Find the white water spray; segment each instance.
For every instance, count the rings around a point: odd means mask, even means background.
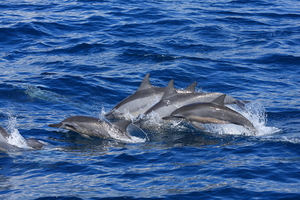
[[[17,127],[17,122],[16,117],[10,117],[8,123],[8,131],[10,134],[7,140],[8,143],[12,145],[23,149],[27,149],[28,147],[26,139],[20,134],[16,127]]]

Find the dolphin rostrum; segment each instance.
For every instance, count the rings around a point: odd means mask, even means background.
[[[147,73],[149,74],[146,74],[142,82],[139,87],[134,93],[123,100],[116,105],[111,111],[104,115],[108,119],[125,119],[130,120],[130,117],[125,116],[128,112],[133,118],[137,117],[141,114],[142,114],[149,108],[153,105],[160,100],[164,93],[166,88],[164,87],[159,87],[153,86],[150,82],[149,78],[151,73]],[[179,94],[180,93],[188,93],[195,92],[196,82],[195,82],[183,90],[177,90]]]
[[[112,123],[92,117],[84,116],[73,116],[68,118],[67,118],[58,124],[51,124],[48,126],[52,127],[61,128],[73,131],[78,133],[82,136],[88,138],[92,137],[96,137],[106,139],[130,140],[132,140],[132,138],[126,131],[127,126],[132,122],[127,120],[122,120],[118,122],[114,123]]]
[[[256,133],[256,129],[250,121],[245,117],[239,113],[225,106],[224,105],[224,101],[226,94],[220,96],[211,102],[207,103],[197,103],[184,106],[175,110],[168,116],[163,118],[164,120],[177,119],[183,119],[191,122],[195,127],[203,130],[204,129],[201,123],[204,124],[234,124],[242,126],[246,128],[255,134]]]
[[[174,82],[175,81],[171,80],[168,85],[165,92],[160,101],[147,110],[143,115],[147,115],[151,113],[151,112],[155,112],[160,118],[170,115],[176,109],[189,104],[197,103],[210,102],[220,96],[225,95],[221,93],[200,93],[196,92],[182,93],[177,92],[174,87]],[[242,104],[243,102],[236,99],[230,96],[226,95],[225,102],[225,104]]]
[[[19,150],[22,149],[9,143],[8,141],[11,136],[1,125],[0,128],[0,150],[7,151],[15,150]],[[42,142],[36,139],[30,138],[31,139],[26,139],[21,136],[21,139],[25,141],[26,145],[30,148],[35,149],[42,149],[45,144],[45,143]]]

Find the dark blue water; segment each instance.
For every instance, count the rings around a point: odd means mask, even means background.
[[[17,152],[0,152],[0,195],[1,199],[168,199],[300,199],[300,123],[300,2],[291,0],[281,1],[252,0],[196,1],[143,0],[129,1],[111,0],[95,1],[91,0],[39,1],[0,1],[0,125],[20,133],[26,138],[37,138],[49,144],[42,150],[24,150]],[[251,101],[249,110],[257,113],[251,115],[253,121],[257,120],[260,131],[257,136],[247,136],[229,130],[225,133],[197,131],[179,126],[168,131],[152,131],[150,140],[138,143],[129,143],[99,139],[89,140],[74,133],[48,127],[50,123],[57,123],[67,117],[77,115],[100,117],[120,101],[136,90],[145,74],[151,72],[151,83],[156,86],[166,86],[170,79],[175,79],[175,87],[184,88],[194,81],[199,81],[197,89],[209,92],[222,92],[240,99]]]

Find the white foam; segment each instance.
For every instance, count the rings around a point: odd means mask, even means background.
[[[298,136],[266,136],[268,137],[264,137],[260,138],[260,141],[267,142],[284,142],[296,144],[300,144],[300,137]]]
[[[254,126],[257,130],[257,136],[268,135],[276,133],[280,131],[282,131],[281,130],[275,127],[270,127],[266,126],[267,122],[267,117],[265,109],[260,103],[256,102],[252,102],[247,104],[246,103],[245,110],[239,109],[241,110],[237,112],[239,112],[247,118]]]
[[[238,112],[248,119],[253,125],[256,129],[257,130],[255,134],[250,131],[244,127],[232,124],[220,125],[204,125],[209,131],[220,134],[239,135],[253,135],[260,136],[273,134],[277,132],[282,131],[281,130],[275,127],[270,127],[266,126],[267,120],[267,118],[264,107],[259,103],[257,102],[253,102],[246,104],[245,109],[241,109],[241,108],[235,105],[228,105],[226,106]]]
[[[8,143],[12,145],[20,148],[27,149],[28,147],[26,139],[20,134],[16,127],[17,127],[17,122],[16,117],[10,117],[8,123],[8,131],[10,134],[7,140]]]

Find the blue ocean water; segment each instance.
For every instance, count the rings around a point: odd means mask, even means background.
[[[114,0],[34,0],[0,1],[0,125],[7,128],[12,133],[20,133],[26,138],[36,138],[49,144],[42,150],[23,150],[16,152],[0,152],[0,199],[205,199],[295,199],[300,198],[300,61],[300,2],[291,0],[280,1],[250,0],[193,1],[149,0],[124,1]],[[226,129],[227,133],[215,131],[209,132],[197,131],[177,125],[168,131],[155,130],[148,132],[150,139],[144,142],[132,143],[99,139],[89,140],[75,133],[47,127],[52,123],[57,123],[69,116],[82,115],[101,117],[123,99],[134,92],[147,72],[151,74],[151,84],[165,88],[170,79],[175,79],[175,88],[184,88],[196,80],[199,84],[196,90],[208,92],[221,92],[243,100],[251,101],[248,107],[251,119],[261,130],[257,136],[239,134],[236,130]]]

